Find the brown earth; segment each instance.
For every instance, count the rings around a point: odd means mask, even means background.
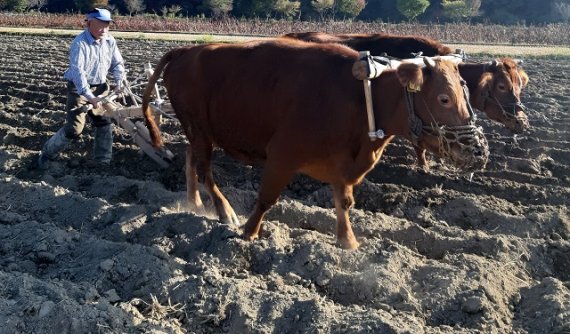
[[[487,169],[471,177],[455,174],[433,157],[430,173],[417,169],[410,145],[400,140],[391,145],[380,163],[356,189],[356,207],[352,212],[353,227],[362,246],[356,251],[344,251],[335,245],[333,211],[328,187],[300,175],[286,188],[278,204],[269,212],[262,240],[247,242],[241,239],[239,227],[222,225],[215,218],[194,215],[183,210],[185,195],[183,169],[185,139],[176,121],[168,120],[163,126],[163,137],[177,157],[170,168],[161,170],[135,146],[122,129],[115,127],[114,161],[108,169],[87,168],[92,136],[90,129],[44,173],[28,168],[43,144],[64,122],[64,74],[70,37],[48,37],[0,34],[3,53],[0,65],[0,322],[0,333],[366,333],[570,333],[570,61],[541,58],[527,59],[524,67],[532,80],[523,94],[532,129],[518,137],[480,115],[490,145],[491,159]],[[259,168],[240,165],[217,150],[214,165],[216,180],[243,220],[252,208],[259,182]],[[119,44],[126,59],[131,81],[142,73],[144,63],[154,61],[179,42],[120,39]]]

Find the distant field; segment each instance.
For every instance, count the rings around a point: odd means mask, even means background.
[[[462,49],[469,54],[481,54],[495,56],[526,57],[570,57],[570,47],[562,46],[543,46],[521,45],[493,45],[471,44],[461,44],[445,43],[449,46]],[[133,32],[113,31],[112,34],[118,38],[160,40],[189,41],[214,42],[216,41],[225,42],[237,42],[260,38],[267,38],[267,36],[235,35],[201,34],[171,33],[143,32]],[[72,36],[78,34],[81,30],[71,30],[39,28],[0,27],[0,33],[17,33]]]

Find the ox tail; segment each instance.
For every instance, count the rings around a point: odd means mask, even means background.
[[[152,144],[155,148],[159,149],[163,146],[163,142],[161,138],[160,131],[155,119],[149,106],[151,95],[153,94],[155,86],[163,71],[166,66],[176,55],[180,54],[180,49],[175,49],[166,53],[160,60],[158,64],[157,64],[151,77],[150,77],[143,95],[142,108],[147,128],[148,128],[152,142]]]

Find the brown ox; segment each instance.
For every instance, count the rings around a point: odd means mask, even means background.
[[[528,76],[512,58],[503,58],[496,61],[478,64],[474,63],[459,64],[459,70],[469,89],[471,106],[483,112],[491,119],[502,124],[515,133],[519,133],[529,128],[529,123],[520,99],[521,90],[528,82]],[[453,53],[451,49],[435,40],[419,36],[395,35],[381,33],[375,34],[330,34],[318,32],[288,33],[285,37],[320,43],[338,43],[346,45],[358,51],[368,51],[375,56],[385,54],[397,58],[409,58],[420,52],[425,56],[447,55]],[[420,166],[427,168],[428,166],[425,156],[425,150],[416,149]]]
[[[163,81],[173,108],[190,142],[187,152],[186,169],[188,200],[192,209],[202,211],[203,207],[198,190],[198,182],[203,185],[210,197],[220,220],[229,223],[239,223],[233,209],[215,184],[210,165],[213,147],[221,147],[228,154],[248,164],[263,163],[264,167],[257,200],[253,211],[244,227],[244,238],[251,240],[259,237],[263,215],[277,200],[282,190],[297,171],[332,185],[337,216],[336,234],[341,247],[352,249],[359,247],[350,224],[348,211],[354,205],[353,188],[377,162],[386,146],[395,135],[405,135],[409,132],[408,117],[412,114],[431,126],[426,128],[419,140],[422,146],[439,155],[446,155],[457,165],[469,170],[483,168],[487,158],[486,141],[481,137],[463,138],[461,143],[447,141],[432,130],[472,127],[456,64],[438,60],[422,68],[413,64],[403,64],[396,70],[388,70],[373,81],[372,90],[376,123],[387,133],[386,137],[372,141],[368,137],[367,116],[362,82],[353,77],[352,68],[359,55],[356,51],[338,44],[316,44],[287,39],[277,39],[239,44],[210,44],[174,49],[164,55],[158,63],[145,91],[142,105],[154,145],[162,146],[159,130],[148,106],[153,87],[164,70]],[[405,87],[409,85],[422,87],[420,91],[414,94],[416,109],[409,114],[404,97]]]

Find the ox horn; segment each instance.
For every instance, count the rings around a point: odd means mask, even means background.
[[[424,57],[423,60],[424,64],[430,69],[435,67],[436,65],[436,63],[432,58],[428,57]]]

